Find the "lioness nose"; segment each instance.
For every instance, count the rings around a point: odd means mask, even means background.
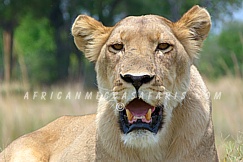
[[[144,84],[145,84],[151,81],[154,77],[154,74],[153,76],[147,75],[136,76],[129,74],[125,74],[124,76],[120,74],[121,78],[128,83],[130,83],[134,86],[137,91],[143,83]]]

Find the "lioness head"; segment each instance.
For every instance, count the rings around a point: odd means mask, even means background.
[[[210,16],[206,10],[198,6],[194,6],[178,21],[174,23],[162,17],[154,15],[148,15],[136,17],[131,16],[124,19],[119,22],[113,27],[105,27],[99,22],[90,17],[83,15],[77,17],[72,28],[72,32],[77,47],[84,52],[86,57],[91,61],[95,62],[96,66],[97,78],[99,90],[103,95],[100,99],[98,113],[101,117],[102,112],[111,117],[104,122],[114,122],[113,119],[118,122],[113,123],[115,131],[119,132],[121,141],[127,146],[138,147],[145,147],[155,145],[159,139],[163,139],[163,136],[170,126],[172,112],[177,106],[184,99],[190,83],[190,68],[201,47],[203,41],[206,37],[210,29],[211,23]]]

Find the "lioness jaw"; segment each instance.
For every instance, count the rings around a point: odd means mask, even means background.
[[[0,155],[0,161],[21,161],[26,158],[35,161],[128,161],[134,162],[139,161],[218,161],[214,138],[210,100],[208,95],[208,91],[199,73],[193,63],[210,29],[211,20],[207,10],[198,6],[194,6],[176,23],[156,15],[148,15],[136,17],[131,16],[122,20],[112,27],[107,27],[89,16],[81,15],[77,17],[72,27],[72,33],[77,48],[83,52],[87,59],[95,63],[99,91],[102,95],[99,99],[97,115],[93,115],[74,117],[63,117],[32,133],[19,138],[7,147]]]

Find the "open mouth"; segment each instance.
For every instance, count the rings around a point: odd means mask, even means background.
[[[156,134],[161,127],[162,129],[163,121],[163,105],[161,106],[154,107],[152,106],[140,99],[136,98],[137,99],[132,100],[125,108],[124,110],[119,112],[119,121],[121,129],[122,130],[124,134],[128,134],[130,132],[134,130],[141,129],[147,130]]]

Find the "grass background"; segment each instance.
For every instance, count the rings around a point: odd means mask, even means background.
[[[46,88],[44,87],[29,90],[29,99],[24,99],[25,92],[27,91],[21,88],[24,86],[17,84],[12,84],[9,86],[0,84],[0,148],[3,149],[13,140],[22,135],[37,129],[52,121],[58,117],[65,115],[78,115],[94,113],[97,107],[96,92],[93,90],[92,99],[85,100],[85,93],[81,84],[75,83],[68,83],[64,85],[58,85]],[[210,91],[213,105],[213,117],[215,132],[216,144],[221,161],[243,161],[243,79],[235,78],[228,76],[215,81],[210,81],[206,79],[205,81]],[[46,100],[41,99],[41,92],[47,92]],[[81,92],[80,99],[75,99],[76,92]],[[62,98],[58,100],[57,96],[58,92],[62,92]],[[36,99],[32,98],[35,91],[38,92]],[[215,98],[215,94],[219,94],[221,91],[221,98]],[[70,91],[71,99],[65,97]],[[50,100],[50,96],[53,91],[53,98]]]

